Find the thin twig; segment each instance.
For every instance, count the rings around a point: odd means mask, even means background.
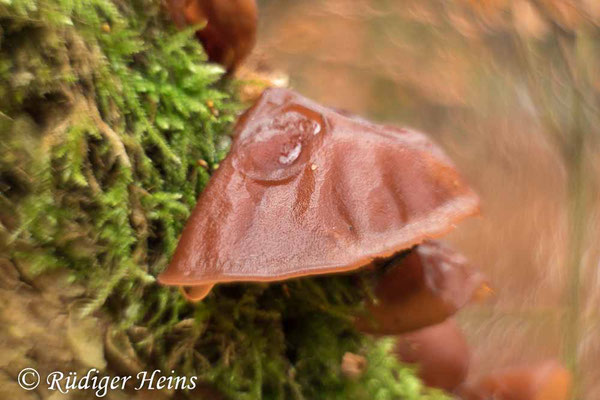
[[[130,169],[132,166],[131,162],[127,154],[124,143],[121,140],[119,136],[101,117],[99,113],[97,108],[88,101],[87,106],[90,116],[93,120],[102,134],[106,137],[112,146],[118,158],[120,159],[124,166]]]

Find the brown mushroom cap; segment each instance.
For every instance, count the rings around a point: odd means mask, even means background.
[[[398,336],[396,342],[395,353],[401,361],[417,365],[418,375],[427,386],[440,388],[448,391],[452,391],[463,383],[467,375],[470,359],[470,352],[464,335],[454,320],[450,318],[442,323]]]
[[[387,335],[388,334],[399,334],[439,323],[454,314],[472,300],[487,283],[483,274],[468,265],[466,258],[438,241],[426,241],[404,256],[399,257],[379,279],[375,289],[376,301],[367,305],[368,314],[358,318],[356,324],[359,330],[368,333]]]
[[[465,400],[485,400],[489,399],[500,400],[567,400],[571,389],[572,379],[570,372],[555,360],[549,360],[532,366],[520,367],[508,369],[494,373],[481,379],[477,382],[462,389],[460,393],[461,398]]]
[[[286,89],[268,89],[254,106],[238,120],[232,149],[203,192],[184,230],[170,266],[159,277],[160,282],[167,285],[204,286],[236,281],[277,281],[302,276],[335,273],[353,270],[370,263],[375,258],[389,257],[426,239],[439,236],[452,229],[456,223],[478,211],[478,198],[468,187],[443,152],[423,135],[417,132],[381,126],[343,116]]]
[[[255,44],[258,19],[258,12],[256,0],[167,0],[167,7],[175,24],[181,28],[188,25],[207,25],[196,33],[211,61],[222,64],[229,71],[234,70],[250,53]]]

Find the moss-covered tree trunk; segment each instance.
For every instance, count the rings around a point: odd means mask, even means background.
[[[236,83],[221,82],[222,69],[207,62],[199,44],[194,40],[192,31],[175,32],[157,0],[0,0],[0,399],[94,398],[94,391],[71,391],[66,398],[43,385],[27,393],[15,383],[20,369],[35,367],[43,377],[51,371],[84,373],[93,367],[105,374],[135,375],[139,371],[159,368],[166,374],[197,376],[202,384],[194,391],[142,392],[129,389],[110,391],[107,398],[215,398],[214,388],[226,399],[401,399],[425,398],[442,396],[423,389],[413,374],[388,355],[389,342],[379,342],[360,336],[352,327],[351,317],[360,307],[364,294],[351,277],[330,277],[294,281],[279,285],[242,285],[221,287],[199,305],[188,305],[176,290],[159,287],[154,278],[167,264],[192,205],[229,147],[228,131],[239,106],[230,93]],[[344,352],[362,353],[369,366],[361,378],[344,378],[340,366]]]

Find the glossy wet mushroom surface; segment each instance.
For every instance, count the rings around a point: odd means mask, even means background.
[[[224,66],[227,71],[234,71],[251,52],[255,44],[258,21],[258,11],[256,0],[167,0],[166,5],[172,19],[179,28],[195,25],[202,26],[195,34],[201,42],[210,60]]]
[[[383,335],[393,335],[400,334],[443,322],[473,300],[483,296],[484,292],[488,290],[487,279],[481,272],[470,265],[466,258],[447,245],[438,241],[428,240],[406,253],[397,256],[387,263],[386,269],[377,279],[374,290],[375,299],[367,302],[367,313],[357,319],[356,324],[359,330],[368,333]]]
[[[465,337],[458,325],[451,317],[439,324],[423,328],[412,332],[397,336],[394,352],[400,361],[411,364],[416,366],[418,375],[426,386],[439,388],[451,392],[464,382],[467,376],[470,360],[470,351]]]
[[[202,293],[213,284],[231,282],[268,282],[300,277],[351,271],[371,263],[374,259],[389,257],[433,237],[441,236],[453,228],[456,223],[478,211],[478,199],[440,149],[424,135],[414,131],[383,126],[344,116],[307,99],[292,91],[283,89],[268,89],[254,106],[241,116],[235,128],[232,149],[203,192],[183,232],[175,254],[168,268],[158,279],[164,285],[199,286]]]
[[[546,360],[536,364],[507,368],[490,374],[481,378],[475,382],[465,386],[459,392],[462,400],[486,400],[490,399],[499,400],[569,400],[572,384],[572,374],[556,360]]]

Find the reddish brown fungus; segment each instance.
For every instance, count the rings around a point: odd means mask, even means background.
[[[208,286],[223,282],[276,281],[297,277],[350,271],[370,263],[373,259],[389,257],[426,239],[439,236],[452,229],[457,222],[478,211],[478,198],[467,186],[443,152],[423,135],[414,131],[385,127],[346,117],[286,89],[268,89],[254,106],[238,120],[232,149],[203,192],[184,230],[170,266],[159,278],[162,284],[185,286]]]
[[[258,19],[256,0],[167,0],[167,7],[175,24],[181,28],[188,25],[206,25],[196,33],[211,61],[222,64],[229,71],[235,70],[250,53],[255,44]]]
[[[485,400],[489,399],[500,400],[567,400],[570,394],[572,379],[571,374],[558,361],[550,360],[531,366],[512,368],[497,372],[483,378],[471,385],[467,386],[460,391],[461,398],[465,400]]]
[[[447,391],[452,391],[463,383],[467,375],[470,359],[469,349],[465,338],[461,330],[453,319],[448,319],[442,323],[398,336],[395,352],[400,360],[407,363],[416,364],[418,371],[418,375],[426,385],[443,389]]]
[[[212,289],[214,285],[209,283],[208,285],[202,285],[190,286],[182,287],[181,290],[182,294],[190,301],[199,301],[206,297]]]
[[[475,297],[479,296],[486,284],[486,280],[482,274],[468,265],[465,258],[448,247],[436,241],[427,241],[410,251],[406,256],[400,255],[378,280],[375,290],[376,300],[367,304],[368,314],[357,319],[357,327],[364,332],[376,334],[399,334],[439,323],[455,313]]]

